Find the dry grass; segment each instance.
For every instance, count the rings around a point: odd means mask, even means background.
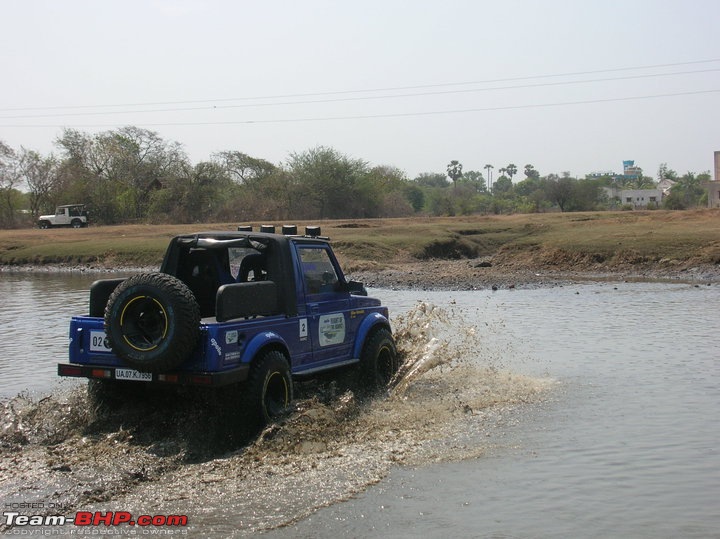
[[[323,233],[332,237],[336,251],[344,263],[360,268],[382,268],[389,264],[428,258],[495,257],[496,263],[511,265],[566,266],[578,267],[602,264],[610,268],[617,265],[664,262],[678,265],[695,264],[720,264],[720,210],[697,210],[679,212],[651,211],[456,217],[326,221],[321,223]],[[178,234],[209,230],[236,230],[236,223],[199,225],[134,225],[46,230],[0,230],[0,264],[91,264],[101,266],[154,266],[160,263],[169,238]],[[299,227],[316,223],[298,223]]]

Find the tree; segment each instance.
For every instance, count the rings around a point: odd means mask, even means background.
[[[463,176],[459,180],[462,185],[468,186],[472,188],[475,192],[486,192],[487,188],[485,180],[482,173],[478,171],[469,170],[469,171],[463,172]]]
[[[155,132],[131,126],[104,132],[92,136],[66,129],[56,143],[63,153],[64,159],[58,175],[64,192],[80,193],[80,198],[72,197],[78,202],[87,201],[97,222],[112,223],[128,219],[140,219],[147,216],[151,191],[163,188],[164,184],[183,173],[189,166],[186,156],[179,143],[167,143]]]
[[[676,171],[668,168],[667,163],[661,163],[658,169],[657,176],[658,182],[666,179],[676,181],[678,177]]]
[[[524,173],[527,179],[539,179],[540,175],[538,171],[536,170],[532,164],[526,164],[524,168]]]
[[[58,164],[57,160],[54,156],[42,157],[38,152],[21,148],[21,152],[19,158],[19,166],[22,177],[28,189],[28,197],[31,212],[34,222],[38,218],[43,207],[52,207],[52,193],[58,184]]]
[[[447,166],[447,174],[452,180],[454,185],[456,185],[458,179],[463,176],[462,169],[462,165],[456,160],[452,160]]]
[[[517,168],[515,164],[510,163],[505,169],[506,174],[508,175],[511,181],[512,181],[513,176],[517,173]]]
[[[360,176],[368,172],[368,166],[365,161],[348,157],[331,148],[319,146],[304,152],[291,154],[289,161],[289,171],[297,183],[300,195],[306,202],[306,217],[319,219],[349,217],[364,217],[368,210],[364,205],[366,201],[355,196],[359,194],[358,187]]]
[[[497,179],[493,187],[493,193],[499,195],[508,194],[512,190],[513,186],[511,179],[507,176],[503,175]]]
[[[487,181],[487,185],[491,192],[492,190],[492,184],[493,186],[492,177],[492,171],[494,167],[490,164],[485,164],[484,168],[487,172],[487,177],[488,175]]]
[[[711,177],[709,172],[698,174],[697,176],[693,173],[689,172],[677,179],[677,183],[671,187],[670,195],[663,200],[663,207],[667,209],[686,209],[700,206],[707,193],[704,185]]]
[[[219,160],[237,183],[246,184],[256,183],[274,172],[277,167],[264,159],[254,158],[244,153],[237,151],[224,151],[213,155],[213,157]]]
[[[405,188],[405,196],[411,205],[413,209],[416,213],[422,210],[425,204],[425,195],[422,189],[416,185],[408,184]]]
[[[414,182],[423,187],[433,187],[444,188],[448,186],[447,177],[446,175],[439,173],[420,173],[414,180]]]
[[[0,225],[10,228],[15,226],[20,191],[16,188],[19,186],[21,174],[17,154],[11,147],[0,141]]]
[[[573,195],[574,185],[574,180],[568,176],[564,176],[560,178],[556,175],[552,174],[547,177],[547,189],[548,199],[559,206],[561,212],[564,212]]]

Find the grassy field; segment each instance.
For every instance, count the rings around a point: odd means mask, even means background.
[[[434,258],[446,259],[492,257],[494,266],[550,267],[580,270],[600,266],[609,270],[630,265],[646,265],[661,264],[682,267],[720,264],[720,210],[696,210],[672,212],[655,211],[531,214],[500,216],[325,221],[320,223],[296,223],[301,227],[307,224],[321,224],[323,235],[329,235],[343,262],[356,267],[382,268],[389,265]],[[169,240],[173,235],[210,230],[236,230],[236,222],[197,225],[133,225],[44,230],[32,229],[0,231],[0,265],[37,265],[158,266]]]

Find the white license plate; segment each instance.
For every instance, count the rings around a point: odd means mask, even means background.
[[[132,369],[115,369],[115,378],[119,380],[141,381],[148,382],[152,381],[152,373],[146,372],[142,372]]]
[[[111,352],[108,339],[104,331],[98,331],[94,330],[90,332],[90,352]]]

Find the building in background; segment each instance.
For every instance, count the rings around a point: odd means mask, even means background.
[[[720,208],[720,151],[714,151],[714,181],[707,182],[708,190],[708,208]]]

